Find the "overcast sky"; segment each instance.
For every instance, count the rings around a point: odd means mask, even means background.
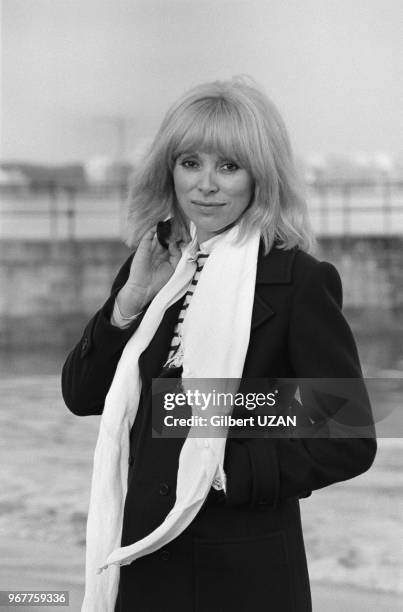
[[[2,158],[19,158],[51,162],[87,159],[96,155],[119,153],[124,147],[128,152],[140,141],[154,132],[170,102],[193,84],[246,72],[261,83],[283,113],[296,151],[300,153],[318,152],[403,151],[403,4],[402,0],[2,0]]]

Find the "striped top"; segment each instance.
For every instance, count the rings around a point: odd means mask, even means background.
[[[196,269],[192,279],[186,292],[185,297],[174,331],[167,360],[163,368],[176,367],[180,367],[183,362],[182,331],[183,324],[187,309],[189,305],[202,271],[204,265],[209,255],[209,254],[201,250],[196,253]]]
[[[190,247],[189,261],[196,261],[196,269],[192,279],[187,290],[183,304],[175,327],[167,359],[163,367],[168,368],[180,367],[183,363],[183,349],[181,341],[182,328],[187,309],[189,305],[204,266],[215,245],[221,238],[222,234],[219,234],[199,244],[195,235],[191,242]]]

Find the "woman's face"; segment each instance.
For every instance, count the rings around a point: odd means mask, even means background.
[[[235,162],[216,153],[196,151],[180,154],[176,161],[173,172],[173,177],[176,196],[179,206],[188,219],[194,222],[197,232],[198,243],[203,242],[238,221],[244,211],[248,206],[251,200],[253,192],[253,181],[249,172],[245,169],[239,167]]]

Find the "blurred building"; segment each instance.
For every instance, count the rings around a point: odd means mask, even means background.
[[[109,156],[97,156],[84,163],[84,167],[85,179],[89,185],[98,185],[119,186],[126,185],[129,177],[133,169],[133,165],[127,161],[121,161]]]

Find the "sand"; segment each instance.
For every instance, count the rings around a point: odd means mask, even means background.
[[[80,611],[83,594],[83,569],[84,551],[71,546],[66,545],[62,548],[51,544],[34,542],[22,542],[17,540],[13,544],[9,543],[6,549],[1,550],[4,554],[2,566],[0,570],[0,585],[2,590],[24,589],[22,590],[69,590],[69,607],[52,606],[52,607],[35,606],[34,610],[68,610],[74,612]],[[312,581],[313,612],[402,612],[403,608],[401,596],[374,590],[353,588],[346,585],[334,585]],[[1,611],[32,610],[32,607],[22,606],[17,607],[5,606],[0,606]],[[9,560],[5,568],[4,558]],[[175,612],[167,610],[162,612]],[[268,609],[267,612],[274,612]]]
[[[3,468],[0,474],[0,589],[70,590],[70,611],[79,612],[83,593],[85,524],[88,501],[92,458],[98,424],[98,418],[76,418],[63,406],[58,375],[37,375],[0,379],[0,393],[2,397],[0,462]],[[403,482],[401,476],[403,469],[403,440],[380,440],[378,455],[371,470],[358,478],[313,493],[311,497],[301,501],[301,509],[315,612],[403,612]],[[38,609],[64,609],[59,607],[34,606]],[[33,607],[21,606],[19,610],[31,610]]]

